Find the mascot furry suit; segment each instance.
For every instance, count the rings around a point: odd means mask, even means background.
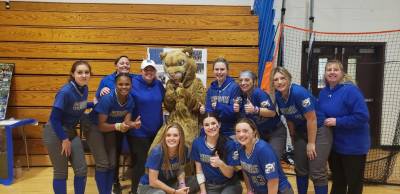
[[[169,77],[169,79],[166,84],[166,91],[164,99],[164,107],[169,113],[169,115],[167,123],[174,122],[179,123],[183,128],[185,135],[185,144],[190,148],[193,141],[199,134],[199,130],[198,119],[200,114],[199,109],[202,104],[204,104],[206,91],[201,80],[196,77],[197,66],[193,58],[193,48],[186,48],[181,50],[174,50],[162,53],[160,56],[164,64],[164,68]],[[159,131],[153,142],[152,147],[153,147],[159,142],[165,128],[164,125]]]

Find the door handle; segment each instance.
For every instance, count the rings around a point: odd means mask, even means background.
[[[365,98],[365,102],[374,102],[374,99],[372,98]]]

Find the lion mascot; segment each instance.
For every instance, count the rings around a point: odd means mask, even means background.
[[[174,122],[179,123],[183,128],[185,135],[185,144],[190,148],[193,141],[198,135],[199,131],[198,119],[200,114],[199,110],[200,106],[204,104],[206,91],[201,80],[196,77],[197,66],[193,58],[193,48],[185,48],[183,49],[178,49],[167,52],[161,53],[160,56],[164,64],[164,68],[169,78],[166,84],[166,91],[164,99],[164,107],[169,113],[167,123]],[[151,147],[154,147],[160,140],[162,134],[165,129],[165,124],[159,131],[156,136]]]

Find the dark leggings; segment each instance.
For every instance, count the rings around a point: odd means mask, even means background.
[[[152,143],[154,138],[146,138],[129,136],[129,134],[127,137],[130,149],[132,164],[131,189],[133,193],[137,190],[141,176],[144,174],[145,170],[145,164],[147,157],[149,149]]]
[[[331,170],[332,174],[332,185],[331,194],[361,194],[363,190],[363,179],[366,159],[366,155],[346,155],[337,153],[332,151],[329,158],[329,166]]]

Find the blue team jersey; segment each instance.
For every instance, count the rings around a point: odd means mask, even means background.
[[[358,155],[367,153],[371,145],[370,138],[368,120],[369,122],[369,112],[363,96],[358,87],[352,84],[338,84],[335,88],[331,89],[328,87],[323,88],[320,92],[319,96],[317,113],[320,124],[322,124],[325,119],[331,117],[336,118],[336,125],[333,129],[333,143],[332,148],[335,152],[343,154],[351,154]]]
[[[206,98],[206,102],[205,106],[206,112],[214,112],[218,117],[221,123],[221,131],[225,136],[229,136],[234,135],[234,125],[237,119],[237,116],[233,110],[233,105],[234,101],[239,95],[240,89],[238,85],[233,78],[227,76],[227,77],[223,84],[219,87],[217,81],[213,81],[210,86],[210,87],[207,91]],[[215,109],[215,111],[212,107],[212,101],[217,102]]]
[[[123,104],[120,104],[118,101],[116,92],[115,90],[110,93],[106,95],[102,96],[102,97],[99,102],[95,105],[94,109],[90,114],[89,116],[93,124],[98,124],[98,114],[103,114],[108,116],[106,122],[110,124],[119,123],[123,122],[126,115],[132,111],[135,105],[134,101],[131,95],[128,95],[127,101]]]
[[[80,92],[74,82],[71,81],[60,89],[56,95],[54,103],[54,107],[62,110],[61,124],[68,129],[75,128],[84,112],[87,107],[88,88],[85,86],[83,92]]]
[[[266,92],[259,88],[254,88],[250,96],[246,96],[242,93],[239,101],[240,106],[240,110],[242,117],[246,117],[249,118],[255,122],[260,133],[261,134],[270,133],[274,131],[278,126],[278,125],[281,121],[278,115],[277,113],[274,117],[263,117],[258,114],[246,114],[244,109],[244,105],[248,102],[247,101],[248,98],[253,105],[254,106],[256,106],[260,108],[267,108],[267,109],[272,111],[276,111],[275,106],[270,97]]]
[[[184,171],[184,167],[185,163],[179,163],[178,158],[176,157],[172,159],[169,160],[171,169],[163,169],[162,165],[163,161],[163,152],[162,148],[160,144],[157,144],[151,151],[146,161],[145,166],[146,168],[158,171],[159,172],[158,177],[159,180],[165,183],[166,182],[170,180],[177,179],[179,171]],[[147,172],[141,177],[140,182],[140,184],[144,185],[148,185],[149,183],[149,176]],[[186,148],[186,156],[188,156],[188,153]],[[186,157],[185,162],[189,161]]]
[[[239,148],[239,156],[242,169],[249,179],[250,184],[255,193],[268,193],[267,184],[268,180],[278,178],[279,182],[278,191],[282,191],[290,187],[290,185],[281,167],[280,162],[275,154],[275,153],[270,145],[264,141],[259,139],[255,144],[252,152],[249,157],[245,152],[244,147]]]
[[[296,130],[300,130],[306,133],[307,129],[307,122],[304,116],[304,114],[311,111],[315,111],[316,101],[313,95],[307,90],[303,87],[299,85],[292,83],[290,87],[288,96],[288,100],[285,100],[280,92],[276,90],[276,101],[280,112],[285,116],[287,120],[293,122]]]
[[[155,136],[163,123],[162,106],[163,99],[165,94],[165,90],[160,80],[155,80],[150,84],[146,83],[142,76],[135,76],[132,80],[132,86],[131,95],[133,96],[135,103],[135,107],[132,114],[133,118],[135,118],[140,114],[141,123],[141,127],[138,129],[130,130],[129,135],[136,137],[141,137],[150,138]]]
[[[202,169],[206,179],[206,182],[210,182],[216,184],[220,184],[224,183],[229,179],[223,175],[219,168],[212,167],[210,164],[210,157],[214,155],[214,149],[210,149],[206,144],[206,136],[201,136],[196,138],[193,143],[190,157],[193,160],[201,163]],[[227,154],[226,159],[226,164],[230,166],[238,166],[240,165],[236,143],[232,140],[228,139],[225,145],[225,149]]]
[[[115,79],[117,75],[117,73],[115,72],[111,74],[106,76],[101,80],[97,90],[96,93],[96,99],[99,101],[102,96],[100,96],[100,94],[101,90],[105,87],[107,87],[109,88],[111,92],[115,90]],[[135,77],[137,75],[135,74],[129,74],[131,78]]]

